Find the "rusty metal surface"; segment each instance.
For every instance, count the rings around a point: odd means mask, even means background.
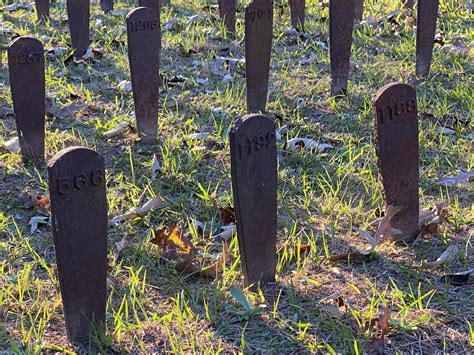
[[[291,26],[296,29],[304,29],[305,17],[305,0],[289,0],[290,13],[291,17]]]
[[[253,114],[240,118],[230,132],[232,184],[237,223],[238,239],[245,284],[249,285],[274,281],[277,260],[276,251],[277,197],[277,166],[275,124],[271,119],[263,115]]]
[[[132,85],[138,134],[141,139],[144,143],[153,143],[157,136],[159,101],[159,52],[160,34],[159,21],[155,11],[147,7],[140,7],[130,12],[127,17],[128,50]]]
[[[67,6],[68,20],[70,32],[72,48],[74,49],[74,55],[77,59],[81,59],[89,47],[89,34],[90,0],[67,0]]]
[[[38,20],[43,22],[49,19],[50,11],[50,5],[49,0],[35,0],[36,9]]]
[[[360,20],[363,18],[364,4],[364,0],[354,0],[354,17],[359,20]]]
[[[245,9],[245,40],[247,99],[247,112],[251,113],[264,112],[266,108],[268,89],[269,73],[272,45],[273,4],[271,0],[253,0]]]
[[[330,0],[329,7],[330,46],[331,77],[332,75],[331,91],[332,95],[338,95],[344,93],[347,89],[347,84],[349,72],[350,59],[354,18],[354,0]]]
[[[235,31],[236,15],[236,0],[218,0],[219,10],[221,20],[223,20],[226,28],[228,32],[234,33]]]
[[[113,11],[114,7],[114,0],[100,0],[100,5],[103,12],[107,13],[111,11]]]
[[[425,77],[429,74],[432,58],[432,54],[436,29],[436,25],[438,12],[439,0],[418,0],[417,26],[416,49],[416,75],[419,77]]]
[[[56,259],[68,339],[75,344],[88,343],[92,322],[105,323],[106,299],[107,234],[108,226],[104,160],[99,154],[90,149],[81,147],[72,147],[59,152],[48,164],[49,186],[51,205],[53,234],[56,253]]]
[[[393,83],[385,86],[378,91],[373,102],[373,110],[376,147],[378,159],[378,166],[382,181],[386,206],[400,206],[404,209],[394,217],[391,222],[392,227],[400,230],[411,237],[418,232],[419,212],[419,154],[417,100],[415,89],[409,85],[397,83]]]
[[[28,37],[20,37],[11,43],[8,49],[8,61],[11,91],[17,131],[22,155],[24,160],[31,159],[40,162],[44,160],[45,122],[45,79],[44,66],[45,66],[43,45],[37,39]]]

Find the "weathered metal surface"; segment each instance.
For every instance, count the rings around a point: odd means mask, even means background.
[[[235,31],[236,17],[236,0],[218,0],[219,11],[221,20],[223,20],[226,28],[228,32],[234,33]]]
[[[429,74],[432,58],[432,54],[436,30],[436,25],[438,12],[439,0],[418,0],[417,26],[416,49],[416,75],[419,77],[425,77]]]
[[[354,17],[359,20],[360,20],[363,18],[364,4],[364,0],[354,0]]]
[[[264,112],[266,108],[268,89],[269,73],[272,45],[273,4],[271,0],[254,0],[245,8],[245,33],[246,67],[247,101],[247,112],[251,113]]]
[[[159,52],[160,34],[159,21],[155,11],[147,7],[140,7],[130,12],[127,17],[128,48],[129,60],[137,126],[139,136],[144,143],[151,143],[155,141],[157,135],[159,100]]]
[[[331,87],[331,95],[338,95],[346,91],[349,72],[352,37],[354,18],[354,0],[330,0],[329,7],[330,40],[330,55],[332,82]]]
[[[106,299],[107,234],[108,226],[104,160],[100,155],[91,149],[80,147],[71,147],[60,152],[48,163],[49,187],[51,205],[53,234],[56,253],[56,259],[68,338],[73,344],[83,344],[89,341],[92,324],[105,323]]]
[[[232,184],[237,223],[238,239],[245,284],[249,285],[274,281],[277,260],[276,249],[277,193],[277,166],[275,124],[270,118],[262,115],[254,114],[240,118],[230,132]]]
[[[382,181],[386,206],[400,206],[404,209],[391,219],[391,227],[398,229],[411,237],[418,232],[419,212],[419,149],[417,103],[416,92],[414,88],[408,85],[399,83],[393,83],[385,86],[378,91],[374,99],[373,108],[376,147],[378,158],[378,165]]]
[[[291,19],[291,26],[296,29],[302,29],[304,28],[305,18],[305,0],[289,0],[290,13]]]
[[[113,11],[114,7],[114,0],[100,0],[100,2],[101,8],[103,12],[107,13],[111,11]]]
[[[89,34],[90,0],[67,0],[67,8],[68,18],[71,40],[72,47],[74,50],[74,56],[78,59],[82,58],[89,47]]]
[[[42,43],[36,39],[28,37],[20,37],[11,43],[8,49],[8,61],[11,91],[17,131],[19,139],[21,151],[24,160],[32,159],[40,162],[44,160],[45,138],[45,94],[44,51]]]
[[[38,20],[43,22],[49,19],[50,11],[50,5],[49,0],[35,0],[36,9]]]

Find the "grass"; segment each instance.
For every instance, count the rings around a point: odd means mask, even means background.
[[[437,179],[473,168],[472,141],[473,85],[472,53],[447,53],[436,43],[430,77],[416,86],[420,117],[420,194],[422,207],[431,207],[437,201],[449,201],[450,221],[435,235],[411,245],[382,244],[376,247],[376,259],[370,262],[329,264],[326,256],[368,246],[365,239],[351,230],[353,226],[364,228],[379,215],[383,204],[372,136],[371,97],[380,87],[393,81],[413,82],[415,65],[415,15],[402,12],[396,16],[399,26],[382,20],[381,25],[358,26],[354,33],[348,98],[336,100],[330,96],[329,55],[322,45],[328,38],[328,9],[315,0],[308,1],[307,30],[313,35],[305,40],[283,34],[290,21],[286,1],[275,1],[274,49],[272,57],[268,111],[288,127],[287,139],[307,136],[336,147],[323,153],[287,151],[279,144],[278,195],[278,282],[254,293],[243,289],[236,239],[230,243],[231,260],[215,281],[177,271],[173,263],[161,259],[159,250],[150,243],[151,231],[174,221],[185,231],[197,221],[206,222],[216,234],[221,224],[217,208],[232,205],[228,132],[237,118],[245,114],[245,80],[241,68],[232,73],[236,82],[226,85],[210,71],[210,64],[223,46],[231,44],[231,56],[243,57],[243,5],[240,1],[236,38],[227,35],[217,17],[217,11],[209,0],[176,0],[162,12],[162,23],[177,17],[181,25],[163,35],[162,70],[163,77],[184,76],[185,82],[162,88],[163,107],[159,116],[159,144],[149,147],[137,144],[133,132],[106,140],[101,135],[122,121],[134,123],[132,95],[116,88],[119,82],[129,77],[124,16],[103,16],[96,4],[91,11],[92,46],[104,54],[94,62],[66,66],[62,60],[46,60],[46,91],[57,109],[77,98],[91,107],[64,119],[47,118],[46,154],[48,159],[66,146],[83,145],[97,150],[106,160],[109,215],[113,217],[139,205],[144,198],[162,197],[164,206],[130,223],[109,228],[107,327],[94,333],[94,341],[102,351],[143,352],[278,352],[365,353],[374,347],[375,323],[386,306],[390,315],[390,329],[385,342],[387,352],[461,353],[473,350],[474,293],[471,287],[452,287],[439,280],[444,273],[472,269],[472,191],[469,186],[440,187]],[[24,209],[18,196],[25,193],[48,194],[46,167],[21,164],[21,156],[1,150],[0,211],[0,285],[0,350],[16,352],[74,352],[66,337],[50,226],[42,226],[32,235],[27,221],[40,211]],[[1,12],[2,27],[15,33],[41,38],[46,48],[66,47],[69,39],[64,5],[55,6],[48,26],[37,25],[33,11]],[[462,1],[441,1],[438,29],[449,45],[471,47],[474,33],[471,20]],[[443,269],[427,272],[418,268],[422,260],[433,260],[454,242],[462,248],[458,259]],[[1,32],[0,105],[11,106],[5,50],[12,34]],[[387,13],[400,7],[399,2],[367,0],[364,18],[382,19]],[[206,253],[215,254],[219,244],[194,230],[192,240]],[[0,138],[6,141],[16,135],[13,117],[0,120]],[[161,154],[162,172],[156,179],[150,174],[154,151]],[[210,133],[209,141],[189,140],[188,134],[204,131]],[[298,62],[314,53],[318,59],[313,63],[302,67]],[[131,10],[133,1],[117,1],[116,9]],[[195,23],[186,23],[186,17],[203,13],[207,16]],[[125,237],[128,243],[116,258],[116,243]],[[311,245],[311,251],[306,257],[297,252],[299,245]],[[456,130],[454,135],[441,135],[437,129],[447,126]],[[207,86],[197,83],[196,78],[209,78]],[[183,105],[165,107],[181,98]],[[303,108],[296,104],[301,97],[306,102]],[[221,106],[225,116],[212,110]]]

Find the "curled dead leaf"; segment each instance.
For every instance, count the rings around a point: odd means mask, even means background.
[[[141,207],[140,208],[136,208],[122,215],[119,215],[111,219],[109,223],[114,224],[121,223],[119,222],[129,221],[145,215],[150,212],[150,211],[159,207],[161,207],[162,204],[160,199],[156,198],[152,198]]]
[[[358,251],[353,251],[351,252],[332,255],[327,259],[331,262],[347,261],[351,262],[356,261],[371,261],[375,259],[375,255],[371,250],[373,249],[371,248],[367,250],[362,252]]]
[[[457,244],[453,244],[448,247],[434,262],[424,262],[422,265],[422,269],[432,270],[448,264],[455,260],[456,257],[460,251],[460,249],[458,245]]]
[[[120,134],[130,127],[130,124],[127,122],[123,122],[121,123],[110,130],[105,132],[103,135],[106,138],[111,138]]]

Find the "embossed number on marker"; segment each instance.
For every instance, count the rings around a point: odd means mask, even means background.
[[[139,20],[131,23],[132,32],[134,32],[142,30],[153,30],[157,28],[159,23],[158,20],[150,21],[145,21]]]
[[[89,174],[89,178],[85,173],[77,175],[71,178],[69,177],[57,178],[57,191],[61,194],[65,194],[69,192],[72,188],[79,190],[86,188],[90,184],[94,186],[100,186],[104,179],[104,173],[101,169],[97,169]]]
[[[378,112],[378,117],[380,118],[381,122],[383,122],[385,118],[389,118],[391,120],[393,119],[394,115],[398,116],[402,115],[405,111],[410,113],[416,110],[417,106],[416,100],[414,99],[411,100],[407,102],[400,102],[396,103],[394,107],[393,106],[387,105],[387,109],[379,109]]]
[[[242,145],[238,145],[239,158],[243,158],[245,150],[247,152],[247,156],[251,155],[255,151],[260,151],[268,148],[270,144],[276,137],[275,132],[271,131],[264,135],[258,135],[252,139],[246,139],[246,144]]]

